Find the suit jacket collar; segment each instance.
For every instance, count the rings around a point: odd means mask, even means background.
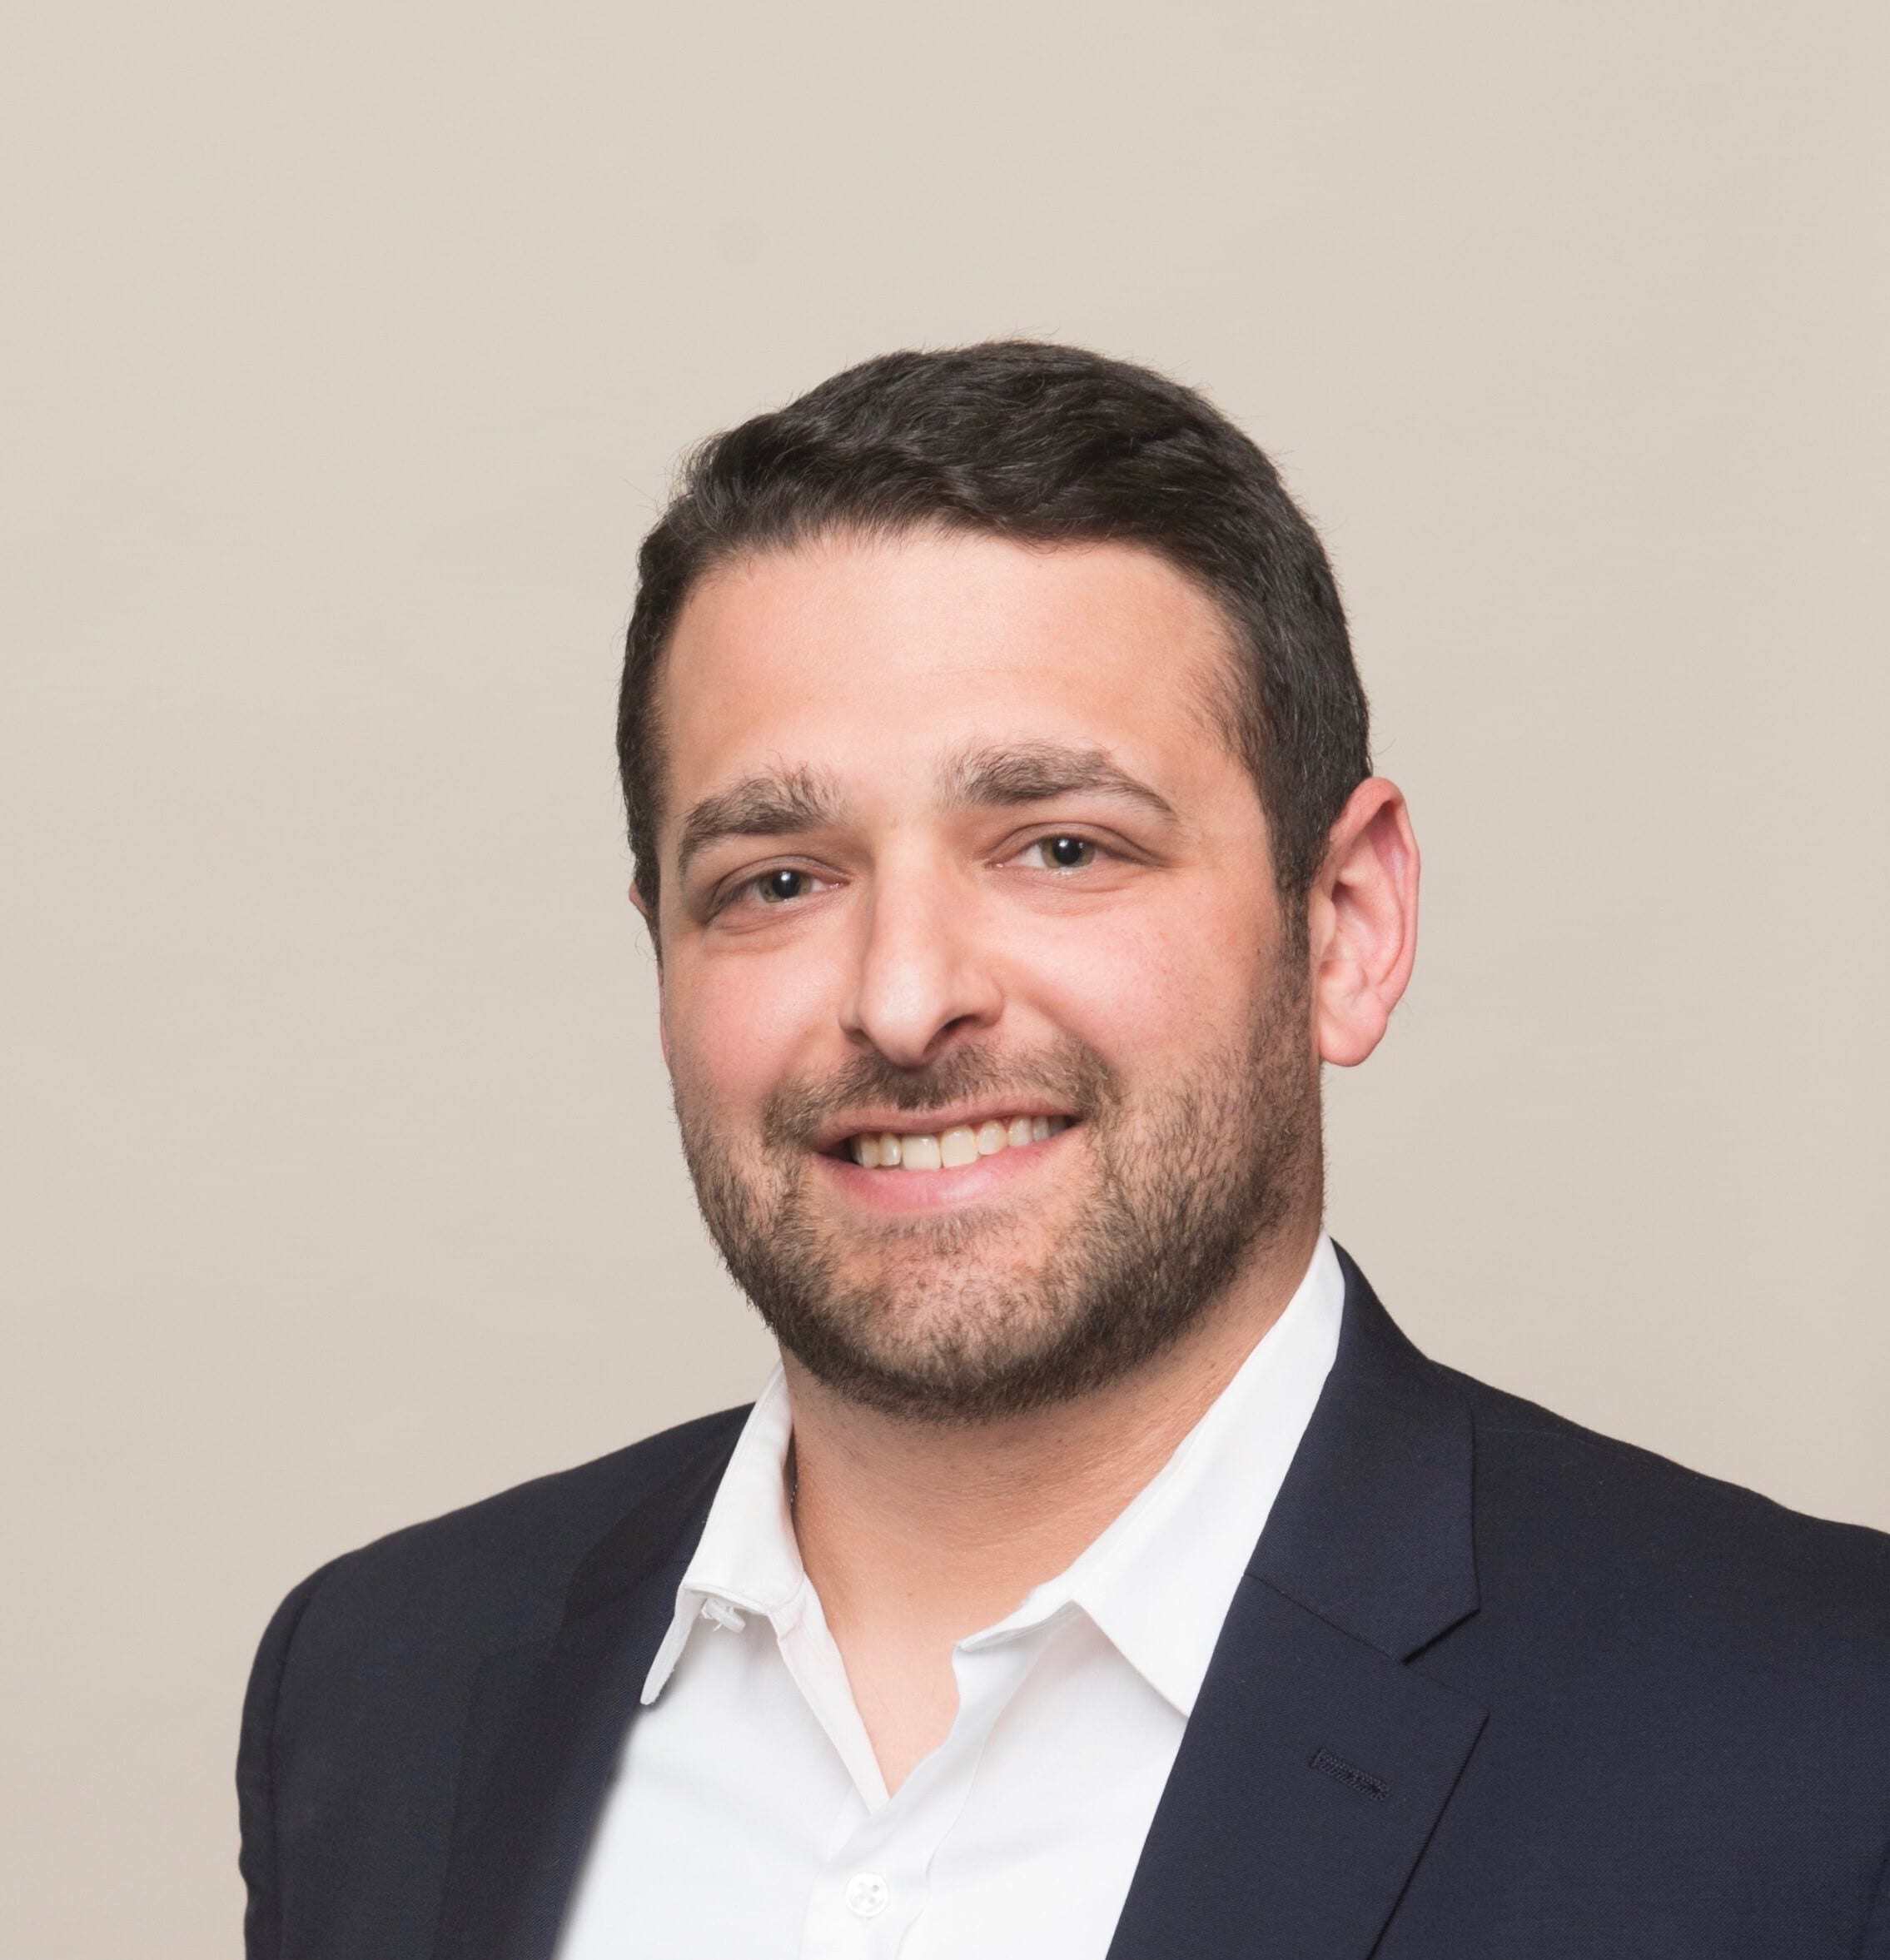
[[[1321,1396],[1249,1569],[1250,1573],[1322,1618],[1395,1659],[1405,1659],[1477,1609],[1472,1503],[1472,1434],[1469,1406],[1452,1379],[1425,1359],[1391,1321],[1350,1256],[1337,1247],[1347,1296],[1338,1351]]]
[[[1486,1712],[1409,1664],[1421,1650],[1475,1609],[1470,1410],[1460,1393],[1398,1332],[1352,1260],[1340,1251],[1348,1289],[1339,1351],[1311,1423],[1235,1599],[1138,1864],[1107,1960],[1161,1960],[1180,1950],[1199,1960],[1319,1953],[1324,1960],[1363,1960],[1376,1943],[1477,1741]]]
[[[1318,1952],[1327,1960],[1362,1960],[1377,1938],[1475,1744],[1485,1712],[1424,1674],[1413,1657],[1475,1609],[1470,1411],[1460,1394],[1400,1333],[1341,1248],[1347,1294],[1337,1359],[1228,1615],[1137,1868],[1107,1960],[1161,1960],[1181,1949],[1196,1960]],[[492,1657],[480,1673],[462,1754],[460,1799],[434,1960],[550,1960],[597,1814],[734,1440],[733,1428],[616,1525],[579,1565],[556,1634]]]
[[[644,1679],[674,1609],[676,1593],[735,1439],[732,1425],[690,1464],[624,1517],[580,1563],[569,1590],[563,1624],[554,1635],[491,1655],[479,1672],[462,1748],[457,1805],[433,1960],[550,1960],[605,1793],[614,1775]]]

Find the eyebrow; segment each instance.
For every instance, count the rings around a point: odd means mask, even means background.
[[[938,774],[942,801],[949,808],[1012,807],[1077,793],[1110,796],[1136,803],[1168,823],[1178,821],[1172,806],[1159,793],[1115,764],[1102,749],[1042,741],[984,744],[961,749],[947,759]],[[845,814],[845,799],[833,773],[802,767],[757,772],[699,801],[688,811],[679,831],[678,876],[709,847],[732,838],[800,836],[838,824]]]

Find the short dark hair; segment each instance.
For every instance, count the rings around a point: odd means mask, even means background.
[[[617,744],[637,891],[654,913],[659,883],[656,847],[664,755],[653,701],[663,653],[689,592],[709,571],[737,555],[848,532],[888,537],[924,529],[967,531],[1043,545],[1118,541],[1151,549],[1189,576],[1219,604],[1236,646],[1217,716],[1255,783],[1270,831],[1278,890],[1296,909],[1318,871],[1328,833],[1352,789],[1370,774],[1368,712],[1332,573],[1321,541],[1263,451],[1199,394],[1152,371],[1065,345],[1006,340],[948,351],[892,352],[841,372],[787,405],[708,440],[689,458],[674,496],[642,545],[619,698]]]

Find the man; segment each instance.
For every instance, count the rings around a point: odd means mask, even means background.
[[[346,1555],[296,1589],[266,1634],[246,1712],[240,1776],[254,1960],[586,1960],[643,1954],[1077,1957],[1890,1956],[1890,1540],[1808,1520],[1588,1432],[1420,1357],[1323,1228],[1318,1071],[1371,1053],[1415,957],[1419,857],[1401,795],[1369,769],[1365,708],[1324,552],[1259,450],[1188,390],[1073,349],[1014,343],[873,361],[709,444],[644,549],[619,724],[637,904],[658,950],[663,1043],[689,1168],[717,1246],[780,1342],[781,1366],[752,1408],[709,1417]]]

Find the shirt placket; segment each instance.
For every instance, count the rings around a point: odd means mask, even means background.
[[[1044,1624],[962,1642],[952,1657],[959,1694],[959,1707],[947,1739],[913,1771],[898,1792],[869,1808],[852,1829],[840,1829],[814,1883],[803,1929],[802,1960],[927,1960],[922,1916],[928,1898],[932,1863],[970,1796],[987,1739],[1026,1676],[1048,1631]]]

